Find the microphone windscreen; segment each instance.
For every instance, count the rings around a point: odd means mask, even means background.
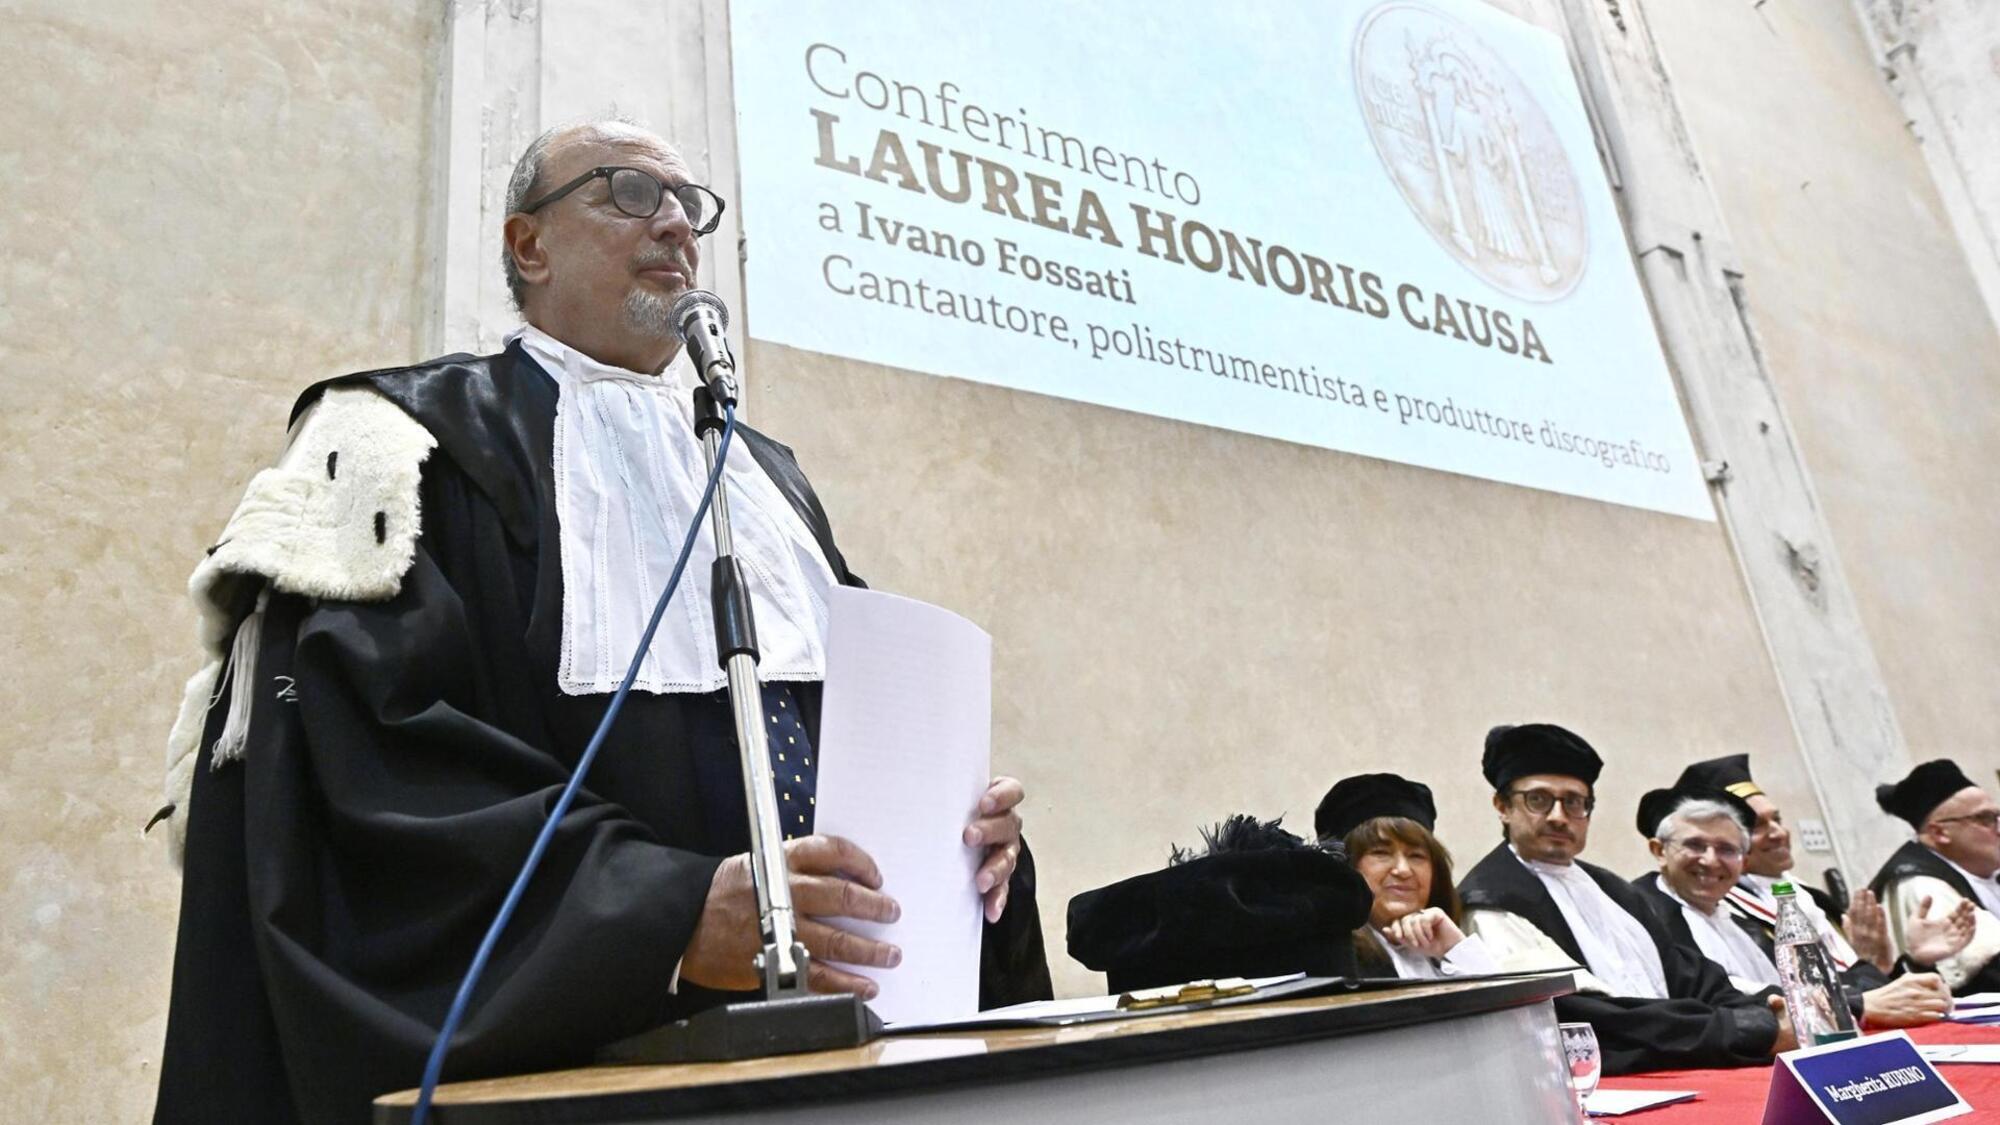
[[[712,310],[721,328],[726,331],[729,323],[729,315],[725,304],[714,292],[704,289],[690,289],[677,299],[670,312],[670,320],[685,341],[688,320],[691,314],[704,307]]]

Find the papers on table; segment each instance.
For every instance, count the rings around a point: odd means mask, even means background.
[[[1660,1106],[1693,1100],[1698,1094],[1694,1091],[1656,1091],[1597,1089],[1585,1098],[1585,1108],[1592,1117],[1608,1117],[1624,1115]]]
[[[986,1030],[1009,1027],[1060,1026],[1128,1017],[1141,1018],[1185,1010],[1186,1005],[1172,1005],[1127,1012],[1120,1009],[1121,994],[1103,995],[1022,1003],[939,1020],[908,1020],[889,1025],[888,1031],[907,1034],[962,1030]],[[1315,994],[1326,985],[1343,983],[1336,978],[1307,978],[1303,971],[1278,976],[1249,979],[1253,993],[1207,1002],[1221,1006],[1291,995]]]
[[[1918,1045],[1918,1052],[1924,1059],[1935,1064],[2000,1064],[2000,1044],[1941,1044],[1937,1045]]]
[[[838,966],[876,981],[881,991],[868,1005],[886,1022],[947,1019],[976,1012],[982,923],[981,899],[973,884],[983,850],[964,846],[961,838],[990,782],[991,640],[983,630],[953,613],[921,602],[873,591],[838,586],[830,591],[827,668],[819,740],[823,758],[818,780],[815,831],[849,838],[874,858],[883,875],[883,889],[902,906],[901,919],[888,925],[839,919],[841,928],[900,946],[903,961],[893,969]]]
[[[1949,1018],[1952,1022],[1976,1024],[2000,1024],[2000,992],[1983,992],[1955,998],[1952,1014]]]

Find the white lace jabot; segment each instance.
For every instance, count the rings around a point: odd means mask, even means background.
[[[660,591],[664,588],[707,478],[705,456],[692,428],[691,375],[684,352],[658,377],[603,365],[530,325],[513,337],[559,384],[553,458],[563,585],[560,690],[571,695],[614,692],[625,673]],[[730,449],[723,479],[730,501],[734,547],[751,592],[760,649],[760,680],[816,680],[825,677],[826,591],[836,580],[806,525],[738,436]],[[704,693],[720,689],[727,681],[717,661],[710,606],[710,570],[715,554],[712,536],[704,526],[634,687],[652,693]]]

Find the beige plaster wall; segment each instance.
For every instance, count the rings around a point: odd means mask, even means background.
[[[1691,758],[1743,749],[1795,818],[1815,811],[1757,630],[1719,527],[1120,412],[760,346],[750,349],[754,421],[800,450],[856,567],[878,585],[956,607],[996,634],[996,761],[1025,779],[1059,990],[1078,993],[1099,980],[1062,956],[1062,908],[1072,893],[1162,863],[1168,846],[1229,811],[1283,812],[1302,828],[1325,785],[1347,772],[1393,767],[1438,788],[1444,836],[1469,866],[1495,838],[1476,756],[1490,722],[1548,717],[1575,726],[1611,760],[1590,857],[1630,873],[1644,867],[1632,806]],[[0,748],[0,1119],[136,1120],[148,1111],[161,1038],[177,881],[138,828],[156,804],[163,731],[187,667],[191,621],[177,590],[242,483],[274,447],[288,400],[306,378],[414,356],[422,313],[438,13],[428,3],[106,3],[78,9],[44,0],[0,0],[16,43],[17,102],[0,134],[0,170],[15,187],[5,223],[0,355],[8,373],[0,419],[0,625],[7,671]],[[1973,580],[1995,532],[1974,510],[1996,449],[1991,327],[1981,336],[1945,225],[1843,9],[1774,0],[1763,12],[1652,4],[1748,266],[1758,314],[1915,745],[1993,732],[1996,702],[1974,690],[2000,633]],[[1754,112],[1731,99],[1750,72]]]
[[[1478,761],[1485,729],[1499,721],[1558,720],[1591,738],[1609,761],[1589,857],[1633,875],[1646,867],[1633,813],[1644,789],[1669,783],[1688,759],[1747,749],[1797,815],[1815,815],[1761,642],[1720,527],[1039,396],[756,345],[749,356],[757,424],[794,445],[825,499],[849,563],[876,586],[955,607],[995,635],[995,764],[1027,783],[1029,832],[1041,862],[1043,915],[1060,993],[1103,985],[1063,953],[1064,907],[1070,895],[1163,864],[1171,842],[1198,843],[1195,827],[1237,810],[1279,815],[1309,832],[1313,807],[1330,782],[1349,773],[1391,768],[1432,784],[1441,802],[1440,833],[1468,867],[1498,839]]]
[[[2000,539],[1992,491],[2000,476],[2000,342],[1903,112],[1871,62],[1859,21],[1850,7],[1811,0],[1773,0],[1760,5],[1653,3],[1646,8],[1743,262],[1753,322],[1815,482],[1914,759],[1953,755],[1977,779],[2000,767],[2000,603],[1991,595]]]
[[[0,0],[10,75],[0,126],[0,177],[8,186],[0,238],[0,646],[0,1121],[131,1122],[149,1117],[161,1043],[178,887],[159,842],[139,835],[159,800],[164,733],[192,658],[193,616],[183,607],[182,582],[251,474],[279,445],[289,401],[306,380],[413,356],[419,313],[429,106],[435,83],[437,5],[411,0],[108,0],[86,4]]]

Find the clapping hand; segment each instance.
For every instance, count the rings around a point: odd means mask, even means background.
[[[1975,927],[1975,909],[1971,900],[1961,899],[1953,910],[1934,918],[1929,915],[1934,900],[1927,894],[1919,900],[1916,911],[1904,922],[1907,954],[1912,960],[1925,966],[1933,966],[1959,953],[1971,940]]]
[[[1889,935],[1886,914],[1880,902],[1871,890],[1864,888],[1853,895],[1849,909],[1842,920],[1847,939],[1859,957],[1874,964],[1885,973],[1893,972],[1896,956]]]

